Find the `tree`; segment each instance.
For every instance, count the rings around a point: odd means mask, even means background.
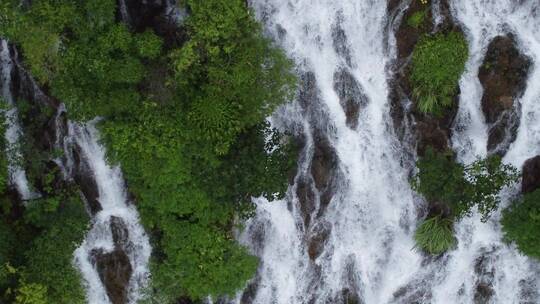
[[[522,198],[512,203],[503,213],[503,217],[501,222],[506,241],[515,243],[520,251],[529,256],[540,259],[540,189],[533,192],[525,194]]]

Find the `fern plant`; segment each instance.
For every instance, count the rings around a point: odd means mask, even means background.
[[[463,35],[458,32],[451,32],[445,35],[443,34],[437,34],[433,36],[425,36],[420,39],[413,52],[412,59],[412,66],[410,78],[413,88],[413,97],[417,104],[419,110],[424,113],[429,113],[437,115],[442,114],[443,110],[452,105],[453,98],[457,91],[459,79],[465,68],[465,63],[468,56],[468,50],[467,43]]]
[[[420,248],[428,253],[435,255],[441,254],[455,246],[457,242],[453,234],[452,223],[451,219],[443,218],[440,215],[426,219],[417,229],[414,236],[416,243],[416,247]]]

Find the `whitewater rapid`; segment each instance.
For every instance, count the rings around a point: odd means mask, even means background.
[[[23,157],[20,150],[20,146],[22,135],[18,114],[12,92],[12,73],[14,65],[8,44],[6,40],[0,38],[0,66],[1,88],[0,96],[3,100],[7,108],[4,112],[7,128],[6,126],[5,137],[7,146],[5,153],[7,154],[9,179],[10,184],[14,185],[22,200],[25,201],[38,197],[38,194],[32,191],[27,178],[25,170],[21,167],[20,163]]]
[[[290,105],[280,117],[283,124],[297,126],[306,142],[301,159],[296,183],[291,190],[287,200],[269,203],[259,200],[256,217],[249,222],[246,232],[239,238],[261,257],[261,264],[256,281],[256,292],[252,299],[252,303],[342,303],[357,296],[365,303],[386,303],[391,301],[393,293],[408,282],[421,267],[422,256],[414,250],[413,233],[420,201],[416,200],[407,180],[407,169],[401,165],[403,148],[393,133],[388,95],[389,66],[395,54],[393,36],[388,34],[386,1],[278,0],[269,1],[261,0],[251,3],[268,31],[297,63],[300,74],[313,78],[313,88],[301,88],[312,91],[306,109]],[[337,155],[336,181],[332,186],[333,196],[327,207],[321,206],[320,192],[315,194],[318,206],[311,212],[312,222],[306,226],[303,222],[303,216],[296,189],[300,179],[310,179],[310,164],[321,132]],[[349,75],[345,90],[354,90],[363,96],[356,129],[350,127],[341,104],[336,82],[344,72]],[[319,256],[314,261],[308,257],[307,240],[322,229],[329,234]],[[263,234],[262,241],[256,237]]]
[[[98,199],[101,209],[93,217],[91,227],[80,247],[74,252],[75,262],[82,275],[85,284],[88,303],[93,304],[105,304],[110,302],[96,265],[96,254],[103,254],[110,253],[116,250],[121,250],[127,255],[132,271],[127,288],[129,304],[135,303],[142,298],[142,291],[147,286],[150,274],[148,266],[151,250],[148,237],[140,223],[139,216],[133,204],[128,198],[127,191],[120,167],[107,164],[105,151],[99,142],[99,134],[93,122],[83,124],[68,122],[68,141],[79,147],[81,154],[88,166],[96,184],[99,195]],[[121,230],[126,231],[119,236],[120,240],[114,240],[113,227],[115,223],[121,225]]]
[[[412,192],[408,183],[410,146],[397,140],[390,115],[389,92],[390,66],[395,56],[395,39],[391,29],[386,0],[355,1],[351,0],[252,0],[251,4],[266,30],[296,63],[302,86],[297,100],[276,113],[274,123],[281,128],[292,130],[302,137],[304,144],[295,181],[284,200],[271,202],[257,198],[257,212],[237,238],[261,259],[259,270],[244,292],[238,292],[235,303],[354,303],[378,304],[387,303],[499,303],[540,303],[538,288],[540,273],[538,263],[520,254],[514,246],[503,243],[499,224],[500,210],[485,224],[477,214],[456,223],[457,248],[438,258],[426,256],[414,248],[413,231],[421,220],[425,203]],[[540,52],[540,19],[537,1],[479,0],[452,0],[450,4],[452,16],[463,28],[469,41],[470,55],[460,82],[461,93],[459,110],[453,129],[452,146],[461,162],[468,163],[487,154],[488,129],[480,105],[482,88],[477,76],[490,40],[501,33],[511,32],[515,34],[522,50],[534,63],[525,94],[520,100],[522,117],[516,141],[511,146],[504,160],[520,168],[525,159],[540,153],[540,88],[540,73],[536,66]],[[337,159],[330,178],[331,201],[321,205],[327,190],[317,189],[312,167],[322,141],[327,142]],[[352,78],[346,89],[362,98],[356,128],[348,125],[336,80],[345,70]],[[321,248],[314,259],[310,254],[313,239],[322,236]],[[308,209],[302,196],[307,186],[315,205]],[[441,23],[440,11],[434,8],[435,21]],[[506,189],[503,197],[510,197],[517,189]],[[488,300],[482,299],[482,292],[489,294]]]

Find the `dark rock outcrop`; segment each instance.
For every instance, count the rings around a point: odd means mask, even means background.
[[[475,262],[474,270],[478,277],[478,282],[476,282],[474,297],[474,304],[484,304],[491,303],[491,299],[494,294],[493,284],[492,284],[495,274],[495,270],[492,265],[494,265],[494,256],[491,255],[492,251],[488,251],[483,255],[478,258]]]
[[[331,229],[328,225],[319,224],[311,231],[308,242],[308,255],[311,260],[315,260],[321,254],[328,239],[330,235]]]
[[[525,161],[522,170],[522,192],[527,193],[532,192],[540,188],[540,155],[539,155]]]
[[[73,178],[80,188],[84,196],[90,212],[94,215],[103,209],[99,201],[99,192],[98,187],[93,174],[87,162],[82,155],[79,147],[75,145],[72,149],[72,154],[74,162],[73,174]]]
[[[360,86],[354,77],[347,69],[341,68],[334,75],[334,89],[337,93],[342,107],[345,113],[347,126],[353,129],[356,129],[358,125],[358,120],[360,109],[366,105],[368,101],[367,97],[363,93]]]
[[[441,116],[436,116],[422,113],[416,109],[412,97],[412,87],[409,80],[410,70],[410,62],[413,51],[421,36],[427,33],[439,32],[462,31],[453,20],[450,13],[448,2],[444,0],[440,1],[441,23],[434,27],[431,7],[432,3],[426,6],[418,0],[412,0],[407,9],[400,15],[401,6],[397,3],[393,3],[392,7],[394,11],[389,13],[393,18],[393,26],[396,30],[397,58],[394,64],[395,78],[390,81],[390,98],[392,107],[390,113],[398,136],[403,139],[404,133],[404,121],[412,121],[412,127],[418,154],[423,155],[429,145],[440,152],[448,149],[451,135],[451,128],[457,111],[459,91],[454,97],[454,105]],[[416,28],[408,24],[408,20],[415,14],[425,12],[425,21]]]
[[[316,209],[316,197],[314,192],[312,188],[312,181],[305,176],[300,176],[296,183],[296,193],[299,203],[300,209],[304,222],[304,226],[307,227],[311,224],[311,218],[313,214]]]
[[[507,36],[499,36],[493,39],[490,43],[483,63],[479,70],[478,77],[484,89],[484,93],[482,97],[482,108],[489,126],[488,151],[503,154],[508,148],[510,143],[514,141],[519,123],[519,109],[514,101],[522,95],[525,89],[527,76],[530,68],[531,60],[520,52],[512,35]]]
[[[106,253],[99,251],[94,253],[96,260],[96,265],[100,278],[104,284],[109,298],[113,304],[123,304],[127,303],[127,288],[132,272],[132,268],[127,254],[122,249],[116,249],[111,252]]]
[[[332,36],[334,49],[339,56],[345,61],[346,65],[351,66],[351,60],[350,47],[348,44],[347,36],[345,32],[342,27],[343,17],[340,11],[336,17],[337,22],[333,25],[332,30]]]
[[[180,19],[185,18],[188,12],[180,8],[180,4],[175,0],[149,0],[145,1],[135,0],[118,0],[118,19],[122,19],[130,25],[131,29],[137,32],[142,32],[149,28],[153,29],[155,33],[164,39],[166,48],[173,46],[180,46],[186,39],[186,33],[179,23]]]
[[[133,270],[125,249],[128,244],[128,230],[121,218],[112,216],[110,222],[110,227],[113,239],[114,246],[114,250],[110,252],[105,252],[98,250],[92,252],[96,264],[96,268],[109,298],[113,304],[123,304],[127,303],[128,287]]]
[[[319,191],[321,208],[322,209],[328,205],[333,195],[333,183],[335,182],[337,170],[338,161],[336,153],[326,136],[321,134],[314,137],[314,152],[311,167],[311,173],[316,187]]]

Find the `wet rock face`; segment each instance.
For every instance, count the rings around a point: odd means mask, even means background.
[[[339,56],[343,59],[348,66],[351,66],[351,56],[347,38],[346,34],[342,27],[343,17],[341,11],[336,17],[337,22],[332,28],[332,36],[334,49]]]
[[[481,102],[486,121],[489,125],[489,129],[488,150],[493,152],[504,153],[507,149],[510,143],[514,141],[519,123],[519,110],[514,101],[522,95],[525,89],[527,78],[531,64],[531,59],[520,53],[512,36],[500,36],[493,39],[490,43],[483,63],[479,71],[478,77],[484,89],[484,93]]]
[[[426,5],[421,4],[420,0],[412,0],[408,8],[402,17],[401,23],[395,35],[396,39],[396,43],[398,54],[398,59],[402,60],[407,57],[413,52],[414,48],[420,37],[424,29],[419,28],[415,28],[408,25],[407,22],[414,14],[421,12],[426,9]],[[431,24],[431,10],[427,9],[426,18],[425,24]],[[397,7],[397,4],[392,6]]]
[[[368,100],[361,90],[360,86],[354,77],[347,69],[339,69],[334,75],[334,89],[337,93],[340,101],[341,106],[342,106],[346,116],[346,122],[347,126],[353,129],[356,129],[358,125],[359,110],[366,105]]]
[[[524,163],[522,170],[522,192],[527,193],[532,192],[540,188],[540,155],[529,159]]]
[[[316,135],[314,138],[314,152],[311,167],[311,173],[316,187],[319,191],[321,208],[322,209],[328,205],[333,195],[333,183],[335,182],[338,162],[336,153],[325,135]]]
[[[323,251],[327,241],[330,235],[331,229],[328,225],[322,224],[318,225],[311,231],[308,242],[308,255],[312,261],[320,256]]]
[[[119,249],[116,249],[109,253],[95,252],[96,261],[96,265],[100,278],[104,284],[109,298],[113,304],[123,304],[127,303],[127,288],[132,272],[132,268],[128,257],[125,252]]]
[[[127,245],[128,241],[128,230],[121,218],[112,216],[110,222],[110,227],[115,248],[112,252],[105,252],[98,250],[92,252],[96,262],[96,268],[109,298],[113,304],[123,304],[127,303],[127,299],[129,282],[133,271],[129,258],[124,249]]]
[[[126,11],[128,15],[128,21],[132,29],[137,32],[142,32],[149,28],[153,29],[155,33],[164,39],[166,47],[177,45],[181,45],[186,39],[186,33],[175,20],[174,12],[171,8],[179,6],[178,1],[174,0],[149,0],[145,1],[137,0],[116,0],[119,2],[124,1]],[[118,19],[120,19],[121,12],[118,12]],[[187,12],[181,11],[182,14]],[[116,7],[121,7],[121,4]]]
[[[391,114],[397,135],[403,139],[405,126],[404,121],[413,121],[412,128],[416,143],[417,152],[420,156],[424,154],[428,146],[432,146],[435,150],[442,151],[447,149],[450,141],[452,124],[457,113],[459,92],[454,98],[454,106],[446,111],[443,116],[439,117],[424,114],[418,111],[411,102],[412,98],[412,87],[409,80],[410,70],[410,59],[416,45],[421,36],[427,33],[438,32],[461,31],[457,24],[453,22],[447,0],[440,0],[441,23],[434,29],[432,11],[431,7],[432,3],[426,6],[418,0],[413,0],[402,15],[398,14],[404,2],[391,1],[390,12],[396,29],[397,59],[394,66],[395,70],[395,77],[390,83]],[[420,26],[414,27],[408,24],[408,20],[415,14],[425,11],[425,21]]]
[[[92,172],[79,150],[79,147],[75,145],[72,150],[73,154],[74,164],[73,173],[73,177],[75,181],[79,186],[86,200],[88,207],[93,216],[94,215],[103,209],[99,201],[99,192],[97,184],[95,180]]]
[[[478,281],[475,286],[474,301],[475,304],[487,304],[491,302],[491,299],[494,294],[493,285],[492,283],[494,278],[495,273],[495,269],[490,265],[494,265],[493,257],[489,255],[492,252],[486,252],[487,255],[483,255],[478,258],[475,263],[474,271],[478,276]]]
[[[311,217],[316,209],[316,205],[315,201],[316,199],[315,194],[312,188],[312,182],[306,176],[301,176],[297,181],[296,192],[304,222],[304,226],[307,227],[311,224]]]

